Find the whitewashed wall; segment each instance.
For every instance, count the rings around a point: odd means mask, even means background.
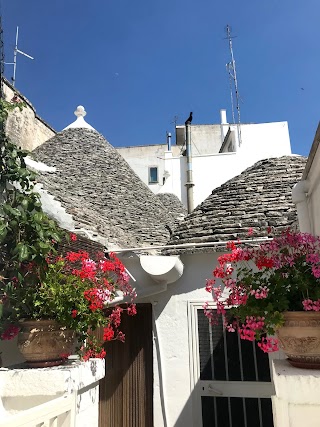
[[[320,154],[319,141],[316,141],[317,146],[314,146],[314,156],[310,162],[310,168],[306,177],[308,184],[308,194],[307,201],[308,205],[309,217],[311,225],[311,231],[313,234],[320,235]]]
[[[75,411],[75,425],[78,427],[98,427],[99,423],[99,380],[105,377],[105,361],[100,359],[91,359],[86,362],[71,362],[66,365],[51,368],[33,369],[0,369],[0,421],[10,420],[12,415],[24,413],[23,411],[32,409],[43,403],[51,401],[56,398],[68,394],[74,394],[76,406]],[[63,425],[54,420],[52,425]]]
[[[205,301],[212,299],[204,289],[205,283],[216,263],[217,254],[200,254],[181,257],[185,267],[184,275],[175,283],[168,285],[168,291],[155,297],[150,300],[153,304],[154,315],[156,320],[156,335],[159,339],[154,342],[154,427],[175,426],[194,427],[193,420],[192,394],[191,381],[189,334],[188,302]]]
[[[241,133],[242,143],[234,153],[199,154],[196,148],[197,144],[193,143],[192,152],[194,203],[195,207],[199,204],[218,186],[237,175],[256,162],[265,158],[278,157],[291,154],[290,140],[287,122],[278,122],[274,123],[252,124],[241,125]],[[160,146],[138,147],[130,147],[118,150],[143,181],[148,185],[148,165],[159,166],[159,176],[163,176],[164,170],[170,173],[164,184],[161,179],[158,185],[153,184],[148,186],[153,192],[174,193],[187,207],[186,194],[186,157],[181,155],[179,151],[180,147],[173,146],[172,156],[170,156],[165,145]],[[202,153],[204,144],[204,136],[208,130],[204,124],[205,132],[200,134],[201,138],[200,152]],[[234,134],[237,135],[236,127],[231,127],[235,130]],[[200,124],[197,128],[201,128]],[[213,153],[217,150],[213,149]]]

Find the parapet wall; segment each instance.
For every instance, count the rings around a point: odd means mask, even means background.
[[[23,149],[30,151],[34,150],[37,147],[56,134],[56,131],[38,116],[33,105],[6,80],[4,80],[3,88],[6,99],[8,101],[12,100],[15,95],[25,103],[25,107],[20,111],[18,107],[12,112],[9,115],[6,126],[6,131],[8,136],[15,144]]]

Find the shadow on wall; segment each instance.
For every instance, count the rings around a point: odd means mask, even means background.
[[[194,387],[186,403],[174,424],[174,427],[257,427],[257,423],[264,427],[273,427],[273,418],[271,398],[263,397],[263,393],[252,393],[251,397],[229,397],[231,393],[226,392],[220,384],[215,385],[212,381],[226,381],[225,361],[225,342],[222,332],[215,343],[212,358],[210,354],[210,342],[209,337],[205,337],[205,342],[200,343],[200,348],[207,345],[207,357],[200,357],[201,380]],[[228,337],[230,341],[227,348],[231,351],[228,355],[229,369],[229,375],[240,384],[240,388],[246,389],[246,381],[241,381],[240,374],[240,366],[237,360],[239,353],[237,342],[238,338],[236,334],[229,333]],[[244,357],[246,364],[245,379],[255,382],[254,362],[249,358],[252,353],[252,342],[244,341],[244,347],[248,350]],[[270,376],[268,355],[261,352],[264,363],[260,360],[259,371],[261,375],[260,381],[270,383]],[[163,427],[172,427],[172,419],[166,415],[165,399],[161,399],[163,419]],[[213,372],[212,359],[214,360],[216,373]],[[274,388],[270,384],[270,390]],[[160,383],[161,389],[164,384]]]
[[[3,367],[7,367],[18,364],[23,363],[25,360],[23,356],[20,353],[17,346],[17,337],[13,338],[15,339],[10,340],[6,340],[4,341],[0,340],[0,354],[2,361],[2,365]]]

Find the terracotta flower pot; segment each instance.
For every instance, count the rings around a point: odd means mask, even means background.
[[[320,312],[306,311],[299,312],[284,312],[285,324],[277,330],[277,334],[279,341],[281,347],[287,356],[290,363],[296,367],[310,369],[320,369]]]
[[[65,359],[62,355],[71,354],[74,349],[75,337],[74,331],[70,330],[65,327],[63,327],[53,320],[25,320],[20,322],[20,331],[18,335],[18,348],[26,360],[26,362],[29,367],[37,367],[56,366],[62,364]]]

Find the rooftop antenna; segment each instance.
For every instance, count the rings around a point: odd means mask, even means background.
[[[229,76],[230,85],[231,101],[232,111],[233,123],[235,123],[235,117],[234,100],[233,93],[235,93],[236,102],[237,120],[238,142],[240,147],[242,141],[241,138],[241,128],[240,105],[240,98],[238,88],[238,84],[236,70],[236,63],[234,57],[232,41],[233,37],[231,35],[231,27],[227,24],[226,29],[227,36],[226,39],[228,40],[231,57],[231,61],[228,63],[226,65]]]
[[[178,117],[176,114],[171,122],[172,123],[174,123],[175,127],[176,127],[178,119]]]
[[[0,10],[0,98],[4,98],[3,87],[4,65],[4,48],[3,35],[2,16],[1,9]],[[1,3],[0,6],[1,7]]]
[[[25,56],[30,59],[34,60],[34,58],[26,53],[18,49],[19,28],[17,25],[16,34],[15,44],[14,53],[14,58],[12,63],[4,63],[7,65],[13,65],[13,70],[12,85],[15,86],[16,78],[17,57],[17,55],[18,53]]]

